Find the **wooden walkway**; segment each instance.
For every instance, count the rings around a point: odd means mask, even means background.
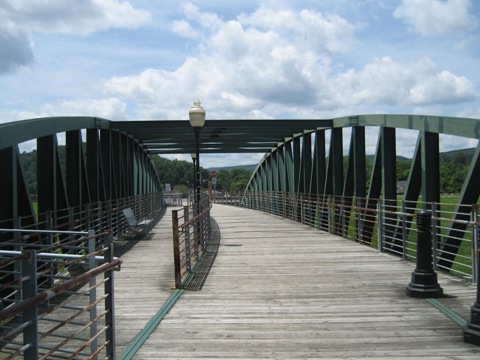
[[[480,348],[463,342],[461,326],[425,300],[407,297],[404,293],[415,265],[398,258],[306,226],[259,212],[215,204],[211,214],[220,226],[221,238],[219,252],[202,291],[186,291],[135,355],[133,359],[185,359],[206,358],[229,359],[278,359],[319,358],[356,359],[360,358],[480,359]],[[117,341],[119,353],[170,295],[173,282],[173,263],[169,212],[155,229],[152,239],[140,242],[124,255],[124,265],[116,280]],[[465,319],[469,319],[469,309],[475,299],[475,287],[452,277],[439,274],[439,281],[447,297],[438,300]]]

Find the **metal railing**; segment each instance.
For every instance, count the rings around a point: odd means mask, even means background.
[[[158,219],[166,205],[162,193],[157,193],[134,196],[51,211],[0,221],[0,327],[0,358],[16,359],[22,356],[26,359],[49,358],[96,358],[97,353],[104,358],[114,358],[113,293],[113,276],[112,269],[118,267],[120,260],[112,259],[111,246],[114,238],[129,233],[128,223],[121,210],[131,208],[138,219]],[[93,328],[99,328],[98,334],[94,336]],[[86,337],[89,328],[92,334]],[[92,310],[98,315],[93,316]]]
[[[448,203],[434,203],[414,202],[402,200],[371,199],[355,197],[277,192],[248,192],[227,195],[216,199],[217,203],[246,207],[280,216],[377,248],[381,251],[389,252],[410,260],[416,260],[416,214],[422,209],[428,209],[432,214],[433,264],[435,269],[447,271],[455,275],[477,282],[478,277],[476,252],[479,242],[480,216],[477,205],[461,205]]]
[[[183,204],[183,196],[181,192],[177,191],[172,191],[168,192],[164,192],[165,205],[169,206],[182,206]]]
[[[39,213],[32,216],[26,216],[0,220],[0,228],[32,230],[32,234],[29,239],[28,243],[33,243],[49,241],[39,236],[38,229],[44,229],[60,231],[87,231],[92,230],[96,233],[102,232],[107,229],[111,232],[114,237],[124,234],[128,231],[128,224],[122,210],[126,208],[131,208],[134,212],[137,219],[153,219],[158,217],[166,206],[162,192],[155,193],[133,196],[101,202],[87,204],[80,206],[60,209],[55,212],[51,211]],[[12,238],[18,237],[18,234],[10,231],[4,232],[0,230],[0,242],[11,241]],[[59,239],[63,239],[70,236],[58,232],[55,236]],[[52,234],[50,241],[54,241]]]
[[[182,288],[203,256],[211,238],[210,214],[211,204],[205,195],[197,208],[197,203],[193,203],[189,206],[185,206],[179,210],[172,210],[172,221],[174,252],[175,280],[175,287],[178,289]]]
[[[12,241],[0,243],[1,308],[0,317],[0,354],[3,359],[46,359],[55,358],[80,359],[115,358],[114,295],[114,269],[119,268],[121,260],[113,258],[113,238],[111,232],[104,232],[96,234],[91,230],[87,232],[12,229],[15,234],[22,234]],[[27,241],[35,234],[44,240],[69,235],[64,240],[31,243]]]

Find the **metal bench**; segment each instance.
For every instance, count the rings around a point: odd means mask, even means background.
[[[122,210],[122,211],[127,221],[128,225],[129,228],[133,231],[140,234],[144,234],[148,233],[150,226],[148,226],[152,223],[153,219],[148,219],[140,221],[137,220],[133,211],[131,208],[126,208]]]

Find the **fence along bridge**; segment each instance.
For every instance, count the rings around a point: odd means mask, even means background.
[[[120,264],[109,254],[111,241],[129,233],[122,211],[130,207],[138,219],[158,220],[166,205],[158,176],[150,160],[151,154],[192,153],[194,149],[190,125],[185,121],[136,121],[114,122],[97,118],[71,117],[35,119],[0,125],[0,197],[0,218],[2,261],[2,309],[3,343],[23,333],[26,340],[17,344],[16,353],[34,359],[33,353],[60,352],[76,358],[94,356],[115,358],[115,303],[112,288],[115,267]],[[201,153],[267,152],[251,178],[243,205],[278,214],[292,212],[295,220],[310,219],[315,227],[328,226],[328,232],[354,238],[357,242],[372,245],[407,258],[415,256],[415,248],[407,244],[414,229],[412,215],[421,207],[430,210],[440,231],[434,237],[434,265],[437,269],[476,279],[478,242],[476,206],[480,189],[478,181],[480,145],[476,150],[461,192],[454,208],[445,213],[440,201],[439,146],[442,134],[479,139],[479,119],[408,115],[361,115],[325,120],[207,120],[200,136]],[[418,131],[416,147],[402,205],[397,205],[395,158],[395,135],[398,128]],[[35,326],[55,309],[65,309],[56,295],[67,291],[79,298],[88,297],[91,304],[80,309],[78,314],[45,331]],[[34,210],[34,201],[28,189],[18,145],[36,139],[38,198],[38,208]],[[378,132],[375,160],[368,187],[365,166],[366,130],[371,128]],[[345,174],[343,167],[343,136],[349,132],[350,136],[349,156]],[[57,333],[65,324],[82,328],[69,334]],[[58,138],[65,138],[65,155],[60,155]],[[77,286],[89,282],[88,291],[79,292]],[[63,340],[50,342],[52,333]],[[49,343],[36,342],[40,338],[49,338]],[[475,307],[470,325],[475,326]]]

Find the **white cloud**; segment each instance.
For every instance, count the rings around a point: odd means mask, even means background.
[[[417,107],[436,106],[440,113],[449,105],[474,101],[478,96],[474,83],[470,79],[439,68],[431,58],[424,57],[408,62],[399,62],[389,57],[375,59],[360,69],[351,69],[335,73],[330,65],[333,54],[328,49],[305,44],[292,33],[298,30],[277,28],[282,20],[302,19],[300,13],[284,12],[277,18],[263,7],[251,16],[243,15],[240,20],[227,21],[200,44],[210,51],[200,51],[198,57],[191,57],[174,71],[148,69],[137,75],[113,78],[105,84],[107,92],[136,104],[135,117],[177,119],[186,117],[188,107],[193,99],[200,98],[210,111],[208,115],[212,118],[331,117],[365,112],[389,112],[393,109],[407,108],[413,113]],[[334,26],[343,27],[343,22],[336,19],[329,25],[332,38],[339,38]],[[321,30],[307,26],[309,34],[316,34]],[[346,35],[346,41],[355,42],[353,34]],[[325,17],[318,13],[319,23],[325,24]],[[265,14],[257,19],[258,12]],[[258,27],[252,26],[260,22]]]
[[[18,119],[24,119],[44,117],[63,116],[91,116],[115,120],[121,120],[125,119],[126,104],[116,98],[109,98],[105,99],[87,99],[67,100],[44,104],[39,111],[21,111],[17,112],[12,116]]]
[[[352,49],[356,42],[354,36],[356,27],[345,19],[337,15],[331,14],[325,14],[305,9],[298,12],[294,12],[290,10],[284,10],[276,11],[263,6],[251,15],[244,15],[239,18],[243,24],[265,31],[272,31],[276,33],[282,34],[282,38],[291,42],[296,42],[299,48],[306,50],[316,49],[317,52],[323,52],[331,54],[345,53]]]
[[[189,58],[174,71],[148,69],[137,75],[113,78],[105,84],[107,91],[115,95],[132,99],[137,105],[137,116],[144,118],[180,118],[185,116],[185,105],[198,97],[215,109],[214,117],[236,116],[241,111],[244,117],[249,115],[276,116],[292,107],[315,104],[322,93],[321,84],[325,82],[332,56],[349,51],[356,41],[354,35],[355,27],[340,17],[307,11],[295,12],[289,10],[277,13],[264,7],[249,15],[243,14],[235,20],[222,21],[214,14],[200,12],[195,6],[186,4],[185,16],[189,19],[199,19],[200,27],[194,31],[202,31],[202,40],[198,47],[198,56]],[[191,24],[176,22],[176,31],[191,33]],[[265,114],[268,107],[269,114]]]
[[[172,25],[172,31],[185,38],[194,39],[198,38],[200,36],[199,35],[188,22],[184,20],[179,20],[181,21],[174,21]]]
[[[191,3],[183,3],[182,6],[183,12],[187,19],[197,23],[204,29],[215,29],[219,26],[221,26],[223,22],[218,15],[214,13],[201,11],[198,6]]]
[[[415,31],[424,36],[437,35],[462,34],[474,30],[479,23],[470,11],[472,7],[471,0],[448,0],[444,1],[438,0],[403,0],[401,5],[396,8],[393,15],[397,18],[405,20]]]
[[[87,1],[69,0],[45,0],[41,1],[21,0],[3,0],[0,6],[0,20],[14,24],[20,28],[33,32],[58,33],[77,35],[88,35],[98,31],[104,31],[113,28],[135,28],[150,22],[151,17],[148,11],[135,9],[129,2],[114,0],[91,0]]]
[[[455,75],[445,70],[439,71],[435,63],[430,58],[422,58],[410,63],[399,63],[388,57],[384,57],[366,65],[362,70],[358,71],[352,69],[337,76],[335,86],[340,91],[336,96],[335,101],[339,103],[350,103],[379,105],[383,104],[393,106],[414,106],[439,104],[444,105],[472,101],[478,96],[474,84],[467,78]]]

